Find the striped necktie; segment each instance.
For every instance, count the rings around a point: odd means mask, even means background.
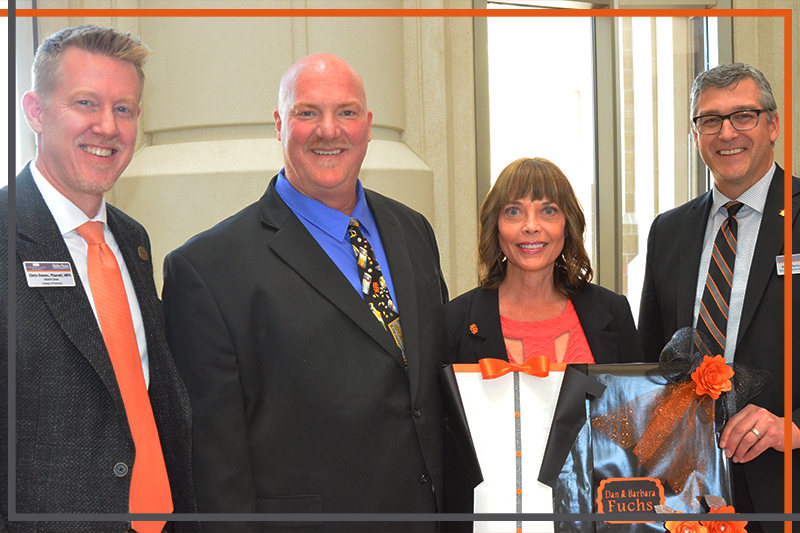
[[[732,283],[737,244],[738,221],[735,216],[744,204],[737,201],[731,201],[725,204],[729,216],[720,227],[715,240],[697,322],[697,329],[705,334],[712,343],[708,347],[712,354],[724,355],[727,330],[727,324]]]
[[[90,221],[76,229],[88,244],[88,272],[89,282],[103,338],[108,351],[120,390],[135,447],[135,459],[131,474],[129,497],[129,507],[131,513],[171,513],[173,509],[170,487],[158,433],[146,386],[129,305],[120,269],[113,253],[104,240],[102,222]],[[165,521],[132,521],[132,528],[139,533],[161,533]]]

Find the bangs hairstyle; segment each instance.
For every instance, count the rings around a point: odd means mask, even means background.
[[[90,53],[132,63],[136,69],[139,84],[138,91],[139,100],[141,99],[145,78],[143,66],[151,52],[139,39],[128,32],[121,32],[112,28],[107,28],[94,25],[82,25],[59,31],[43,41],[37,50],[32,68],[32,89],[47,102],[52,95],[58,82],[61,54],[70,47],[75,47]]]
[[[478,248],[480,283],[484,289],[496,289],[506,277],[507,263],[500,247],[498,222],[501,211],[509,202],[522,199],[537,201],[545,199],[555,203],[563,212],[566,218],[564,248],[554,264],[554,288],[565,296],[583,291],[594,276],[590,261],[584,246],[583,236],[586,225],[583,210],[568,179],[556,165],[543,158],[522,158],[511,163],[503,170],[482,204],[479,219],[479,241]]]

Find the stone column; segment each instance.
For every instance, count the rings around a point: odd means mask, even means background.
[[[40,19],[41,38],[63,27],[91,22],[137,33],[154,52],[147,64],[139,147],[133,161],[110,194],[108,200],[141,222],[150,234],[159,288],[163,257],[186,240],[259,199],[270,180],[283,165],[280,144],[276,137],[273,117],[281,74],[295,61],[313,52],[327,52],[340,56],[356,68],[364,79],[369,109],[374,113],[372,139],[360,175],[363,185],[402,202],[424,214],[433,225],[439,244],[443,268],[452,296],[477,285],[476,244],[477,208],[475,170],[474,81],[472,58],[472,18],[435,17],[306,17],[303,8],[470,8],[471,0],[274,1],[228,0],[225,8],[298,8],[297,17],[125,17]],[[71,0],[70,8],[152,8],[152,3],[129,0]],[[199,0],[163,0],[158,8],[208,8],[220,5]],[[54,0],[41,0],[40,8],[64,6],[48,4]]]

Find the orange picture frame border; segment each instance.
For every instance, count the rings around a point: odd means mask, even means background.
[[[792,175],[792,9],[687,9],[677,8],[655,9],[518,9],[491,10],[487,9],[426,9],[422,8],[402,9],[229,9],[225,8],[211,9],[15,9],[15,18],[39,17],[304,17],[562,17],[751,17],[755,18],[770,17],[783,18],[784,46],[784,110],[782,127],[784,134],[784,169]],[[789,215],[784,217],[784,255],[789,258],[786,268],[784,294],[784,427],[786,442],[791,442],[792,425],[792,277],[791,273],[792,237],[792,179],[785,179],[784,208]],[[789,449],[784,455],[784,512],[791,515],[792,493],[792,453]],[[2,9],[0,17],[9,18],[9,9]],[[785,531],[790,533],[791,523],[785,522]]]

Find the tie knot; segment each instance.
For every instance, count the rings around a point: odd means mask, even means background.
[[[360,228],[360,225],[359,220],[354,217],[352,217],[350,218],[349,227],[354,228]]]
[[[83,224],[76,229],[78,233],[88,244],[101,244],[105,242],[103,231],[103,223],[98,221],[90,221]]]
[[[730,201],[725,204],[725,206],[728,212],[729,217],[735,217],[739,210],[745,205],[739,201]]]

